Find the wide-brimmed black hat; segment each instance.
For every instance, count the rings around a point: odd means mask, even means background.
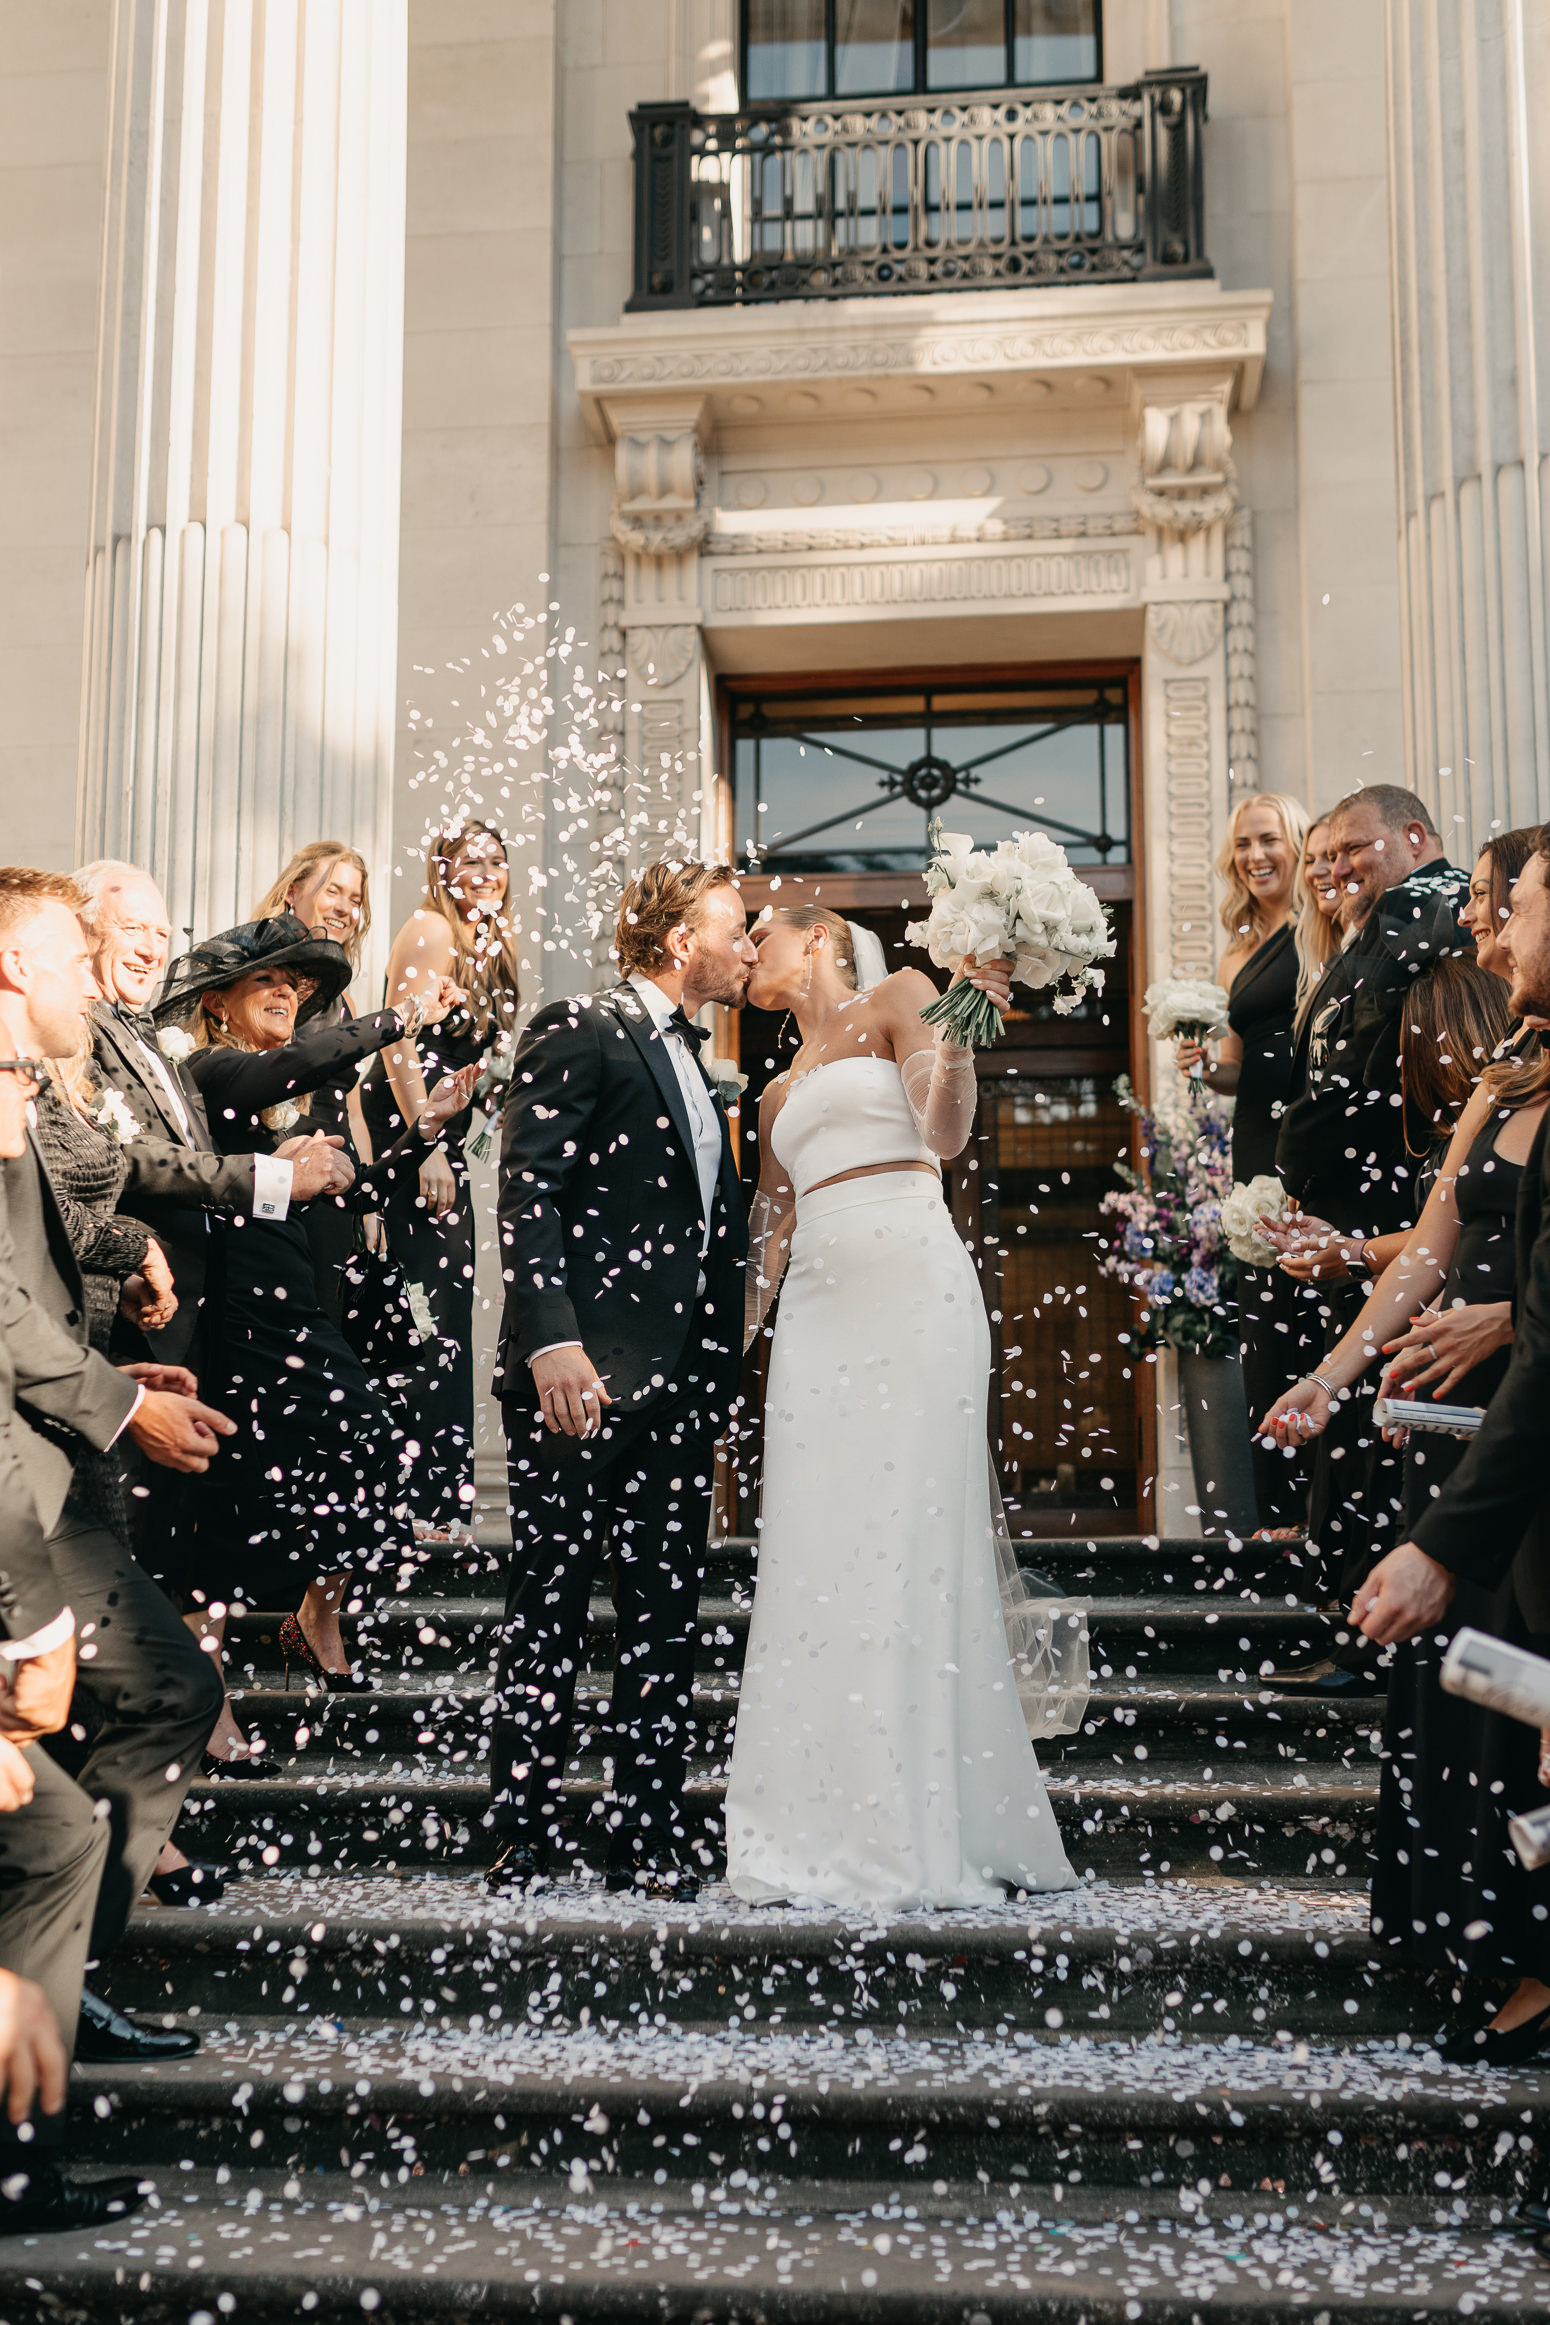
[[[304,1022],[328,1007],[349,986],[354,970],[343,946],[308,928],[298,916],[287,913],[240,925],[202,941],[172,963],[152,1013],[160,1025],[179,1023],[191,1016],[203,993],[232,986],[257,969],[289,967],[313,986],[298,1007],[297,1023]]]

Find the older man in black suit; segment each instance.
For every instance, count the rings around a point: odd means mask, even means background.
[[[316,1134],[288,1140],[272,1154],[222,1155],[211,1139],[199,1090],[176,1057],[167,1055],[147,1008],[166,968],[172,934],[167,908],[155,881],[137,867],[117,860],[98,860],[74,874],[101,998],[91,1011],[96,1073],[128,1099],[141,1133],[125,1150],[131,1171],[119,1206],[150,1228],[170,1264],[178,1308],[166,1326],[145,1335],[145,1346],[160,1361],[199,1368],[208,1242],[207,1211],[265,1220],[283,1220],[290,1206],[348,1186],[353,1170],[338,1141]]]
[[[612,1709],[614,1776],[607,1882],[645,1895],[692,1897],[699,1882],[681,1819],[692,1706],[695,1626],[707,1544],[715,1441],[728,1417],[740,1370],[746,1221],[726,1118],[698,1057],[703,1035],[691,1016],[709,1002],[741,1006],[754,956],[740,893],[723,866],[653,864],[625,891],[617,941],[625,983],[600,998],[551,1004],[532,1020],[516,1055],[503,1124],[498,1215],[506,1292],[499,1366],[511,1485],[513,1556],[501,1648],[492,1757],[493,1821],[506,1840],[491,1885],[517,1887],[544,1876],[553,1842],[592,1577],[613,1535],[618,1623]]]

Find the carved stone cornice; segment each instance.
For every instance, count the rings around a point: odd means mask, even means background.
[[[1174,285],[1142,284],[1109,291],[1041,288],[844,301],[828,307],[783,304],[638,314],[614,326],[580,328],[568,334],[580,399],[596,437],[615,435],[623,407],[633,399],[697,391],[731,417],[733,391],[807,387],[821,404],[828,386],[840,391],[859,384],[1039,376],[1047,386],[1081,399],[1142,376],[1163,378],[1180,368],[1210,372],[1244,408],[1254,402],[1263,366],[1270,293],[1225,291],[1213,281]],[[1119,381],[1094,380],[1095,371],[1120,373]],[[769,418],[790,417],[773,407]]]
[[[928,550],[939,545],[1040,540],[1134,538],[1138,529],[1129,510],[1099,511],[986,520],[974,525],[899,527],[873,526],[712,531],[704,543],[703,553],[710,557],[743,557],[841,552],[860,549]]]
[[[1228,414],[1231,386],[1218,382],[1181,397],[1170,397],[1153,382],[1139,394],[1138,471],[1131,495],[1132,505],[1143,522],[1160,531],[1189,535],[1228,518],[1237,504],[1237,476],[1230,452],[1231,436]]]

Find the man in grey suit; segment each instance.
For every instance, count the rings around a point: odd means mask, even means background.
[[[165,1598],[112,1532],[67,1505],[77,1438],[101,1450],[125,1433],[150,1460],[185,1470],[203,1469],[232,1425],[194,1400],[191,1374],[155,1363],[118,1370],[88,1348],[81,1282],[46,1171],[28,1134],[18,1155],[0,1162],[0,1195],[10,1248],[0,1252],[0,1291],[20,1413],[28,1428],[18,1447],[62,1593],[88,1639],[80,1676],[105,1717],[72,1791],[109,1805],[109,1842],[89,1938],[95,1956],[116,1941],[180,1807],[187,1779],[220,1711],[221,1691],[217,1671]],[[71,884],[59,876],[0,867],[0,1042],[25,1057],[71,1055],[95,989]],[[168,2036],[123,2023],[115,2056],[196,2048],[193,2037]],[[19,1879],[26,1878],[25,1818],[0,1824],[0,1881],[9,1859]]]
[[[53,1564],[29,1479],[34,1457],[28,1427],[15,1413],[12,1328],[30,1332],[29,1302],[13,1271],[9,1234],[0,1225],[0,2053],[9,2029],[13,2056],[6,2059],[9,2105],[0,2129],[0,2186],[16,2192],[0,2209],[0,2234],[89,2227],[136,2210],[144,2198],[133,2178],[80,2185],[59,2172],[69,2051],[63,2032],[76,2025],[93,1916],[109,1844],[108,1825],[94,1814],[90,1797],[33,1744],[66,1722],[75,1670],[75,1621]],[[0,1162],[19,1161],[28,1153],[27,1109],[42,1073],[34,1062],[0,1054]],[[65,1368],[74,1361],[66,1347],[55,1358]],[[35,1331],[32,1366],[42,1360]]]

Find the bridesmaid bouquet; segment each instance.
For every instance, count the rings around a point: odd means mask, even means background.
[[[1200,1043],[1227,1030],[1228,993],[1218,984],[1205,978],[1177,977],[1158,980],[1148,986],[1142,999],[1151,1038],[1158,1042],[1183,1037]]]
[[[990,850],[975,849],[969,835],[946,833],[937,820],[929,827],[933,855],[924,877],[933,902],[928,920],[907,927],[908,941],[926,948],[936,966],[955,969],[963,959],[1012,956],[1014,980],[1041,991],[1070,976],[1071,988],[1052,999],[1057,1014],[1072,1014],[1088,991],[1102,991],[1104,974],[1091,964],[1116,952],[1106,913],[1091,889],[1071,870],[1063,850],[1043,833],[1019,832]],[[966,980],[953,986],[920,1014],[957,1047],[988,1047],[1001,1037],[1002,1021],[992,1001]]]
[[[1273,1267],[1281,1257],[1279,1247],[1269,1241],[1259,1229],[1262,1218],[1281,1219],[1286,1213],[1287,1189],[1275,1174],[1258,1174],[1246,1182],[1236,1182],[1221,1207],[1220,1222],[1232,1255],[1242,1263],[1259,1267]]]

